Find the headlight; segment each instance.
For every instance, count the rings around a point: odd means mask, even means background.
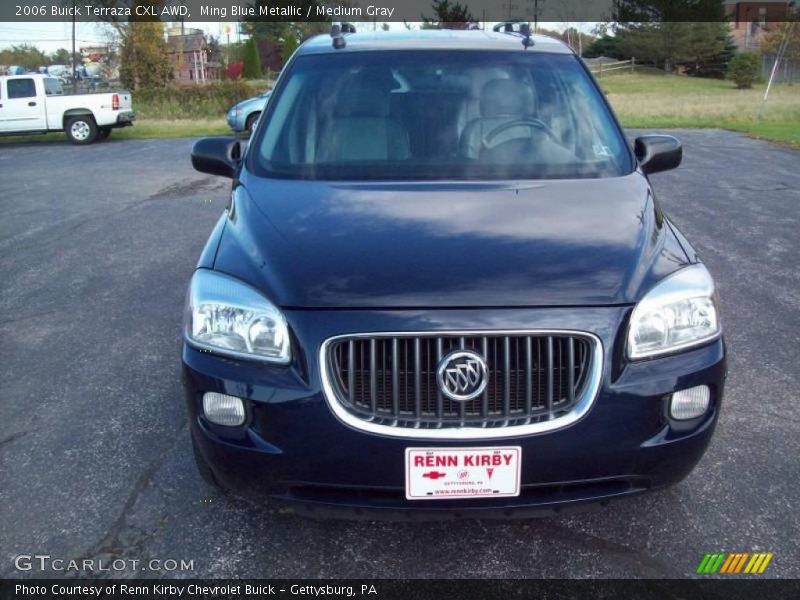
[[[629,359],[636,359],[664,354],[702,344],[719,336],[721,330],[716,306],[714,283],[706,268],[700,263],[682,269],[662,280],[636,305],[631,318],[627,342],[627,351]]]
[[[290,343],[287,323],[280,311],[257,291],[244,283],[225,275],[205,269],[198,269],[193,276],[190,286],[186,316],[185,336],[188,342],[194,346],[230,356],[282,364],[288,364],[291,358]]]

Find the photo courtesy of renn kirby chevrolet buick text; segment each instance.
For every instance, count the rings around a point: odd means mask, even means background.
[[[205,480],[241,495],[278,498],[312,510],[328,507],[441,516],[506,516],[548,512],[664,487],[682,480],[702,457],[718,420],[726,374],[726,355],[714,280],[689,243],[662,210],[647,176],[681,164],[681,144],[671,136],[647,135],[628,143],[604,96],[581,60],[563,43],[527,31],[410,31],[347,35],[335,24],[332,33],[304,42],[285,66],[249,140],[206,138],[195,143],[191,159],[197,170],[233,179],[230,205],[215,226],[192,276],[186,301],[183,377],[196,460]]]

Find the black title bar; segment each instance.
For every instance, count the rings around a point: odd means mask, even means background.
[[[580,599],[600,598],[719,599],[733,600],[744,599],[796,598],[800,593],[800,582],[796,580],[773,580],[732,577],[700,580],[440,580],[237,580],[196,580],[186,579],[164,580],[90,580],[86,579],[0,580],[0,599],[5,600],[74,600],[92,598],[107,600],[193,600],[197,599],[300,600],[310,599],[343,600],[445,600],[451,598],[462,600],[509,600],[517,598]]]
[[[13,22],[57,21],[122,21],[149,20],[199,22],[206,21],[233,22],[249,20],[274,21],[342,21],[354,23],[417,22],[427,19],[438,21],[430,0],[352,0],[341,2],[333,0],[1,0],[0,5],[0,21]],[[722,0],[675,0],[671,2],[658,0],[452,0],[467,9],[471,21],[484,23],[518,20],[536,23],[542,22],[561,23],[566,26],[582,22],[625,21],[645,22],[654,21],[724,21],[732,18],[731,8]],[[779,20],[785,18],[772,11],[767,18]]]

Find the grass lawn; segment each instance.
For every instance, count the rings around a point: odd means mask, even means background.
[[[197,137],[216,135],[234,135],[225,120],[226,119],[199,119],[195,120],[185,119],[138,119],[133,126],[119,129],[113,129],[110,139],[135,139],[158,138]],[[62,132],[54,132],[43,135],[35,135],[0,137],[0,143],[14,143],[34,141],[66,141],[66,135]]]
[[[624,126],[638,128],[720,128],[733,130],[800,148],[800,85],[773,85],[761,118],[758,117],[766,84],[762,83],[749,90],[738,90],[728,81],[659,74],[654,72],[608,74],[600,82]]]
[[[199,119],[195,120],[185,119],[164,120],[150,119],[137,120],[132,127],[114,130],[111,136],[126,139],[151,138],[200,137],[214,135],[233,135],[233,131],[229,127],[223,117],[218,119]]]

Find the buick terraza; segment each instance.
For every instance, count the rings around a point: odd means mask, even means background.
[[[432,31],[343,35],[336,31],[304,43],[289,61],[250,141],[214,137],[196,142],[191,159],[197,170],[233,178],[231,202],[214,228],[191,279],[186,305],[183,376],[196,460],[205,480],[240,494],[283,499],[314,510],[338,506],[357,513],[404,510],[413,515],[456,516],[544,513],[609,500],[676,483],[689,473],[707,448],[720,410],[726,367],[715,283],[693,248],[663,211],[647,176],[679,165],[683,150],[674,137],[649,135],[628,143],[606,100],[580,59],[560,42],[522,32]]]

